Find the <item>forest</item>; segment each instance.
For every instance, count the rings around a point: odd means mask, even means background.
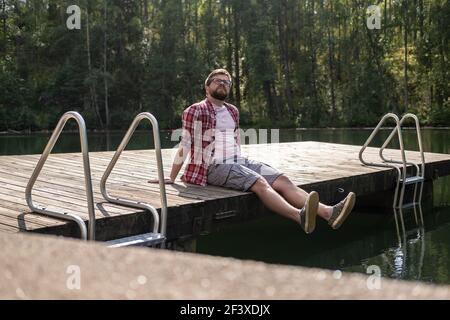
[[[85,117],[88,128],[98,130],[125,129],[139,112],[148,111],[155,115],[164,129],[180,128],[182,111],[191,104],[204,98],[203,83],[211,69],[224,67],[233,75],[232,92],[228,100],[240,109],[241,125],[246,127],[309,128],[374,126],[386,112],[414,112],[427,126],[450,126],[450,89],[449,40],[450,2],[446,0],[127,0],[32,0],[0,0],[0,132],[52,130],[62,114],[70,110],[77,110]],[[80,8],[80,28],[70,29],[67,24],[72,15],[67,8],[73,4]],[[370,5],[377,5],[380,28],[369,28]]]

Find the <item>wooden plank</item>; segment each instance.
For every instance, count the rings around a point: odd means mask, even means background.
[[[28,207],[24,207],[19,203],[5,199],[2,199],[2,205],[0,213],[6,217],[10,217],[16,219],[23,219],[24,222],[28,222],[34,225],[39,226],[52,226],[58,224],[59,220],[55,222],[55,219],[47,217],[37,214],[31,213]]]
[[[41,190],[48,192],[57,196],[62,195],[70,197],[68,198],[81,199],[84,201],[84,205],[86,205],[86,199],[84,186],[84,180],[79,180],[78,188],[72,188],[68,183],[74,183],[73,179],[69,179],[71,175],[67,175],[67,180],[62,180],[53,178],[53,179],[46,181],[39,179],[34,188],[35,191]],[[158,191],[157,195],[153,195],[155,189],[147,189],[146,185],[140,187],[139,192],[132,191],[127,193],[126,188],[121,188],[119,196],[126,197],[141,197],[137,200],[150,196],[154,199],[160,196]],[[169,194],[168,197],[168,201],[174,204],[183,204],[189,200],[178,197],[175,197]],[[99,202],[103,202],[105,201],[99,191],[94,187],[94,201]],[[21,179],[23,184],[27,183],[24,177],[15,176],[11,178],[17,180]],[[55,184],[55,188],[47,188],[42,186],[42,182],[49,186]],[[160,204],[158,199],[158,202],[152,202],[159,209]],[[121,207],[115,210],[113,206],[113,211],[122,211]],[[24,196],[25,189],[23,186],[22,191]],[[135,186],[140,184],[135,184],[134,182],[130,182]],[[119,181],[119,185],[124,184]],[[9,183],[16,184],[13,182],[7,182]],[[146,194],[142,194],[144,190]],[[0,181],[5,180],[0,178]],[[94,181],[94,186],[95,186],[96,181]],[[2,174],[6,175],[8,174],[4,173]]]
[[[358,158],[359,146],[316,142],[299,142],[261,145],[244,145],[241,152],[253,159],[270,164],[286,174],[294,183],[307,189],[313,188],[320,191],[321,199],[334,200],[339,187],[365,194],[386,189],[395,178],[395,173],[392,169],[361,166]],[[203,187],[186,184],[177,181],[176,185],[166,185],[169,210],[168,231],[173,238],[194,233],[193,228],[199,231],[212,222],[214,213],[223,211],[236,210],[242,213],[242,217],[250,217],[263,210],[261,204],[253,194],[213,186]],[[23,156],[0,156],[0,224],[6,225],[8,230],[20,230],[20,224],[26,224],[26,230],[57,230],[62,233],[65,222],[38,215],[20,215],[29,210],[25,202],[24,193],[27,182],[41,155],[25,155]],[[59,210],[74,212],[87,219],[87,208],[84,181],[82,156],[78,153],[50,155],[34,188],[33,195],[35,201]],[[108,189],[114,196],[134,199],[147,202],[160,209],[160,194],[158,185],[146,183],[148,179],[156,177],[157,171],[154,150],[126,150],[122,155],[108,180]],[[92,152],[90,156],[90,160],[95,202],[103,205],[103,209],[96,208],[96,216],[100,221],[98,229],[101,238],[116,237],[121,232],[137,232],[148,227],[148,219],[143,211],[105,203],[99,189],[100,179],[115,152]],[[450,155],[425,153],[429,179],[438,175],[450,174]],[[165,148],[162,152],[165,176],[169,175],[175,150]],[[364,154],[366,161],[378,161],[378,148],[367,148]],[[417,152],[407,152],[407,158],[417,162],[421,155]],[[386,157],[399,157],[399,150],[385,150]],[[246,208],[244,213],[241,208]]]
[[[75,177],[81,180],[84,179],[82,168],[77,169],[77,168],[71,166],[63,169],[58,165],[53,165],[50,160],[45,166],[40,176],[39,181],[46,180],[46,170],[52,170],[52,179],[56,178],[61,179],[72,180],[71,177]],[[193,188],[184,188],[182,196],[185,197],[201,200],[209,200],[214,199],[220,196],[237,195],[239,192],[228,190],[224,193],[223,188],[210,188],[210,190],[200,192]],[[150,177],[142,175],[136,173],[132,178],[130,174],[124,174],[118,175],[115,169],[113,173],[108,181],[112,181],[112,183],[117,183],[128,182],[133,184],[138,183],[145,182],[149,188],[145,187],[145,189],[150,190],[159,194],[159,188],[157,184],[149,184],[145,181]],[[178,190],[169,184],[166,191],[170,198],[171,194],[179,196],[180,195],[180,187]],[[21,167],[29,166],[29,168],[34,168],[34,164],[24,160]],[[99,183],[100,177],[92,173],[93,183]],[[60,165],[67,165],[71,162],[67,160],[61,160]],[[20,167],[14,167],[9,163],[9,169],[17,170]],[[128,168],[128,171],[132,172],[133,171],[138,172],[137,168]],[[91,166],[93,173],[96,168],[95,166]],[[142,178],[140,182],[138,178]],[[102,167],[102,172],[105,170]]]
[[[44,197],[53,195],[59,197],[63,195],[68,199],[80,199],[81,201],[76,201],[77,205],[87,206],[85,192],[84,188],[71,188],[70,186],[66,186],[58,184],[54,185],[54,188],[46,188],[41,185],[37,183],[34,189],[34,192],[38,191],[38,195],[42,189]],[[8,188],[15,190],[21,202],[25,203],[25,186],[28,181],[22,176],[15,176],[14,174],[10,174],[11,178],[16,180],[15,184],[7,182],[11,179],[5,179],[6,174],[1,172],[2,176],[1,181],[8,183]],[[111,210],[112,213],[123,213],[125,207],[112,205]],[[100,192],[94,192],[94,199],[97,199],[97,203],[106,202],[101,196]],[[77,193],[72,193],[75,191],[80,191]],[[51,185],[50,181],[46,184]],[[58,180],[52,180],[56,183]],[[65,195],[69,194],[69,196]]]
[[[1,232],[12,233],[16,233],[21,231],[16,228],[16,227],[8,225],[9,224],[3,224],[5,223],[0,222],[0,230]]]

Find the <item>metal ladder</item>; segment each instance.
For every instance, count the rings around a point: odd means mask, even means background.
[[[106,200],[113,203],[129,207],[147,210],[152,214],[154,223],[152,231],[148,233],[107,241],[109,247],[144,246],[153,246],[159,244],[164,244],[166,239],[167,213],[167,202],[162,161],[160,138],[158,124],[156,118],[151,113],[145,112],[137,115],[130,126],[103,175],[100,184],[101,193]],[[149,204],[139,201],[139,202],[127,199],[119,198],[109,195],[106,189],[106,183],[109,176],[123,151],[129,142],[129,141],[140,122],[145,119],[149,120],[152,124],[153,134],[157,164],[158,177],[159,181],[161,205],[161,228],[159,228],[160,222],[157,210]]]
[[[31,211],[56,218],[75,222],[80,229],[80,237],[84,240],[95,240],[95,216],[92,183],[90,168],[87,136],[85,123],[83,117],[77,112],[71,111],[65,113],[60,119],[47,144],[32,174],[26,187],[25,196],[27,204]],[[35,206],[32,199],[32,189],[47,159],[59,137],[66,123],[71,119],[75,119],[78,125],[80,137],[81,149],[83,157],[83,161],[85,184],[88,205],[89,219],[89,236],[88,238],[86,226],[82,218],[74,214],[68,213],[61,213],[48,210],[44,207]]]
[[[61,117],[46,146],[31,176],[26,188],[25,195],[26,201],[31,211],[37,213],[60,219],[75,222],[80,229],[80,238],[84,240],[95,240],[95,215],[92,182],[90,168],[88,145],[86,127],[84,119],[78,112],[71,111],[66,113]],[[167,204],[162,163],[161,148],[158,124],[156,118],[149,113],[141,113],[136,117],[123,139],[102,177],[100,186],[103,197],[108,201],[120,205],[147,210],[152,214],[154,222],[152,232],[108,241],[106,242],[109,247],[140,246],[155,246],[153,245],[164,243],[166,230],[167,218]],[[66,123],[69,119],[75,119],[79,127],[81,147],[83,157],[84,173],[87,198],[89,215],[89,237],[85,223],[82,218],[77,215],[65,212],[61,213],[48,210],[44,207],[35,206],[32,200],[32,189],[45,163],[60,135]],[[110,196],[106,190],[106,183],[109,176],[122,152],[125,148],[138,125],[144,119],[148,119],[152,123],[155,146],[159,183],[161,194],[161,229],[159,232],[160,222],[159,215],[156,209],[152,206],[143,202],[137,202]]]
[[[425,180],[425,159],[422,145],[422,141],[419,121],[416,115],[409,113],[403,115],[401,119],[396,115],[392,113],[388,113],[382,117],[382,118],[359,152],[359,158],[362,163],[367,166],[386,167],[397,169],[397,180],[393,203],[393,209],[402,209],[415,208],[415,206],[421,203],[423,188],[423,184]],[[421,161],[420,166],[415,163],[406,160],[402,134],[402,126],[405,120],[412,118],[415,122],[418,143],[421,156]],[[384,123],[389,118],[394,119],[396,126],[380,148],[379,153],[382,163],[366,162],[363,157],[363,154],[368,145],[369,145]],[[386,147],[392,140],[397,132],[402,161],[387,158],[382,154]],[[405,187],[409,185],[414,185],[414,192],[412,202],[404,204]],[[411,176],[407,176],[407,165],[415,167],[415,173]],[[418,183],[420,187],[419,195],[417,196]],[[417,214],[415,214],[417,224]]]

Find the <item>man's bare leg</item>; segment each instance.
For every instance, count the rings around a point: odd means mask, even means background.
[[[284,175],[281,175],[276,179],[272,185],[273,189],[282,195],[283,198],[293,206],[301,208],[305,205],[305,203],[308,193],[302,189],[296,186],[289,178]],[[332,211],[332,207],[321,203],[320,202],[317,214],[324,219],[327,220],[330,218]]]
[[[250,191],[254,192],[260,199],[266,207],[275,212],[298,223],[300,222],[299,217],[299,213],[300,209],[295,207],[289,203],[276,191],[270,186],[264,178],[259,178],[255,183],[250,189]]]

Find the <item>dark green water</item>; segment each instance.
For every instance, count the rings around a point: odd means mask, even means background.
[[[278,264],[296,265],[366,273],[369,266],[379,266],[382,276],[401,279],[416,280],[450,285],[450,177],[437,179],[433,184],[433,197],[423,199],[423,228],[418,228],[413,218],[414,214],[411,210],[404,212],[405,224],[407,236],[405,241],[399,245],[393,214],[366,212],[354,212],[340,230],[331,230],[324,221],[319,221],[315,232],[308,236],[294,223],[275,215],[233,226],[197,238],[197,252],[207,254],[255,260]],[[340,129],[336,130],[325,129],[321,130],[280,130],[280,142],[301,141],[319,141],[362,145],[369,135],[371,130]],[[41,153],[48,139],[49,134],[35,134],[24,136],[12,136],[0,135],[0,155]],[[450,154],[450,129],[423,129],[424,151]],[[91,151],[115,150],[124,133],[103,134],[91,133],[89,137],[89,146]],[[53,152],[72,152],[79,151],[79,139],[76,133],[63,134]],[[152,139],[147,132],[137,132],[127,149],[140,149],[153,147]],[[406,149],[417,150],[415,132],[406,130],[404,138]],[[161,135],[163,148],[173,147],[177,142],[171,141],[171,132],[163,132]],[[374,145],[378,147],[390,131],[382,131]]]

